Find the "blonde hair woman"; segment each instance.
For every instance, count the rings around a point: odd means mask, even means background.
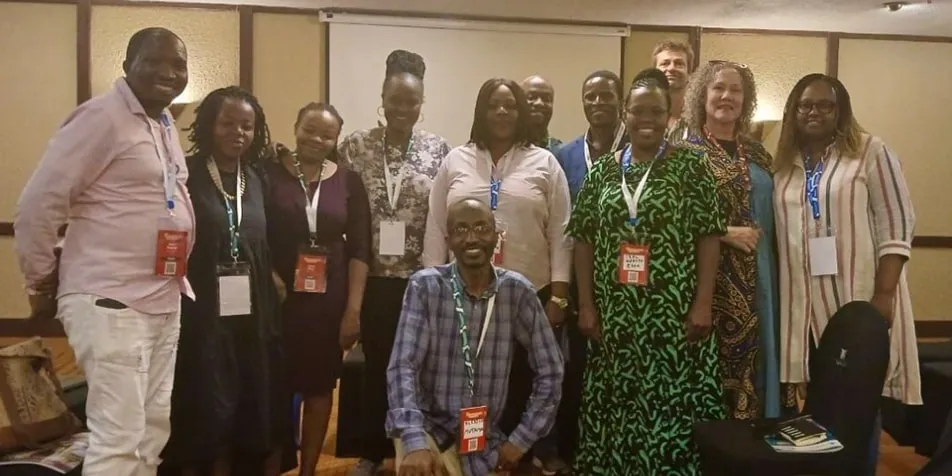
[[[728,231],[722,239],[721,258],[714,300],[715,333],[718,337],[722,380],[730,418],[749,419],[764,415],[771,417],[779,415],[778,355],[776,345],[776,258],[772,196],[771,157],[760,142],[748,136],[757,102],[754,75],[746,65],[726,61],[711,61],[701,66],[691,79],[687,89],[683,119],[669,137],[684,138],[705,150],[708,163],[715,177],[721,209],[727,219]]]

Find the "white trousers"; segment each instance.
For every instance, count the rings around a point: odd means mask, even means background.
[[[59,298],[58,317],[62,322],[70,345],[87,380],[88,394],[86,403],[87,425],[90,432],[89,445],[83,468],[83,476],[155,476],[160,460],[159,456],[169,438],[171,397],[180,324],[180,311],[158,315],[140,313],[130,308],[112,309],[96,305],[99,296],[84,294],[73,294]]]

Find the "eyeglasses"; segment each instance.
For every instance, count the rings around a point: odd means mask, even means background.
[[[749,70],[749,68],[746,64],[738,63],[726,60],[710,60],[707,64],[714,65],[726,65],[746,70]]]
[[[450,230],[451,236],[460,238],[467,237],[470,233],[474,233],[478,236],[486,236],[491,234],[493,230],[492,224],[487,223],[478,223],[471,226],[461,224],[457,225]]]
[[[815,108],[820,114],[831,114],[836,108],[836,103],[828,100],[815,101],[817,102],[809,101],[801,101],[797,103],[797,112],[801,114],[808,114]]]

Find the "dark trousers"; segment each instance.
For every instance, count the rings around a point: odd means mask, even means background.
[[[364,380],[361,394],[363,434],[360,457],[379,463],[394,454],[393,444],[386,435],[385,424],[388,408],[386,371],[388,366],[408,280],[399,278],[368,277],[361,314],[361,340],[365,357]]]
[[[569,350],[562,390],[562,396],[555,424],[549,434],[541,438],[533,448],[534,455],[543,459],[558,455],[568,460],[572,458],[577,444],[579,431],[578,422],[586,354],[586,342],[578,330],[576,313],[570,307],[565,324],[554,330],[557,339],[567,338]],[[520,344],[515,347],[509,382],[509,391],[500,426],[503,432],[510,433],[517,427],[521,420],[532,392],[532,386],[534,374],[529,365],[527,351]],[[545,287],[537,293],[543,306],[549,301],[550,293],[549,287]]]

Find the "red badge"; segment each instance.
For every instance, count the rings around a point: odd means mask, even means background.
[[[646,286],[648,281],[649,248],[645,245],[639,245],[628,243],[622,243],[620,249],[618,261],[618,277],[619,283],[627,285]]]
[[[294,291],[306,293],[326,293],[326,281],[327,255],[301,253],[299,255],[294,278]]]
[[[184,231],[161,229],[158,232],[157,240],[155,270],[155,274],[159,276],[172,277],[181,277],[185,275],[187,265],[188,243],[188,232]]]
[[[483,451],[486,446],[486,425],[488,413],[488,407],[486,406],[464,408],[460,410],[460,439],[458,448],[460,454],[479,452]]]
[[[505,239],[505,232],[500,232],[497,234],[498,238],[493,254],[492,259],[492,264],[496,266],[501,266],[502,264],[504,255],[503,254]]]

